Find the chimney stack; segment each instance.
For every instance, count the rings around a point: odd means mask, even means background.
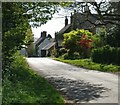
[[[65,26],[69,25],[68,24],[68,19],[66,15],[65,17]]]
[[[45,31],[41,32],[41,37],[46,38],[47,33],[48,32]]]
[[[71,12],[70,22],[72,25],[73,19],[73,14]]]
[[[84,12],[87,13],[85,12],[90,12],[89,8],[90,7],[86,4],[84,8]]]

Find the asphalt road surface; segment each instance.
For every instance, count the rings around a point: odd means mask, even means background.
[[[28,63],[33,70],[37,72],[41,75],[45,77],[51,84],[53,84],[56,89],[62,94],[66,101],[66,102],[77,103],[118,103],[118,75],[113,74],[109,73],[100,72],[100,71],[89,70],[73,66],[68,64],[53,60],[52,58],[41,58],[37,57],[39,58],[26,58]]]

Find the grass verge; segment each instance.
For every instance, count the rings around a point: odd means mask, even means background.
[[[66,63],[74,65],[80,67],[87,68],[85,69],[97,70],[105,72],[110,72],[115,73],[116,72],[120,72],[120,66],[113,65],[111,64],[109,65],[96,63],[91,61],[90,59],[86,59],[72,60],[65,60],[61,58],[54,58],[54,60],[60,61]]]
[[[42,77],[38,75],[31,70],[26,62],[26,60],[22,57],[17,55],[16,58],[12,64],[9,74],[6,74],[6,78],[3,79],[3,82],[2,87],[3,85],[2,91],[2,95],[3,97],[2,101],[3,105],[19,104],[21,105],[23,103],[32,105],[63,105],[64,103],[64,101],[61,95],[55,90],[53,86],[52,86]]]

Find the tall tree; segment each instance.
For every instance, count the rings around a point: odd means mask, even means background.
[[[56,12],[56,5],[57,3],[40,2],[36,3],[32,3],[12,2],[3,2],[2,5],[2,29],[3,27],[2,34],[3,34],[2,41],[3,42],[2,47],[3,66],[3,69],[5,69],[10,66],[10,64],[13,58],[12,55],[19,49],[21,49],[21,46],[26,42],[25,40],[27,31],[32,27],[30,26],[36,26],[36,27],[47,22],[47,20],[51,19],[53,14]]]
[[[77,1],[73,3],[72,3],[68,6],[70,10],[74,10],[73,9],[78,12],[82,13],[86,10],[85,9],[90,9],[89,14],[92,15],[95,13],[98,14],[96,18],[98,18],[105,24],[118,24],[118,23],[120,20],[120,2],[107,2],[106,0],[102,0],[98,2],[94,1],[95,2],[77,2]],[[86,7],[87,5],[87,8]]]

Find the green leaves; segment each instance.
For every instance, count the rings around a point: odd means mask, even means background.
[[[32,42],[34,42],[33,33],[32,35],[32,30],[31,29],[27,29],[26,33],[24,34],[26,34],[24,42],[26,46],[27,45],[28,45]]]
[[[34,27],[41,26],[41,25],[46,23],[47,21],[51,19],[53,14],[57,11],[57,5],[56,7],[57,3],[47,2],[37,2],[35,3],[24,3],[23,6],[26,11],[25,16],[26,14],[26,18],[27,16],[30,23],[31,21],[31,26]]]
[[[64,40],[63,44],[65,47],[66,48],[70,50],[71,52],[72,53],[76,51],[79,52],[80,51],[80,47],[79,42],[82,35],[86,35],[89,37],[87,38],[93,39],[90,37],[93,37],[93,34],[87,30],[80,29],[82,30],[76,29],[78,30],[74,30],[68,33],[65,33],[64,36]]]
[[[113,47],[120,47],[120,33],[119,35],[120,31],[120,25],[118,26],[113,26],[112,29],[111,27],[107,33],[105,38],[107,43],[108,44]]]
[[[4,81],[2,83],[2,104],[6,105],[15,104],[24,104],[22,103],[31,104],[40,105],[52,103],[55,103],[55,105],[60,103],[63,104],[64,102],[63,98],[59,94],[46,80],[35,73],[29,67],[25,59],[17,53],[14,56],[15,59],[13,63],[11,64],[10,73],[8,73],[5,77]],[[10,76],[7,78],[6,78],[9,74]]]
[[[56,3],[48,2],[27,2],[29,3],[25,2],[24,3],[20,2],[8,2],[10,3],[3,2],[2,5],[2,30],[3,28],[2,35],[3,33],[2,42],[3,40],[2,48],[3,54],[2,52],[3,60],[3,70],[9,61],[9,64],[11,60],[10,59],[12,56],[16,51],[21,49],[22,45],[27,45],[33,42],[33,38],[31,29],[30,24],[34,27],[41,26],[39,25],[46,23],[50,18],[51,20],[52,16],[56,11],[57,10]]]
[[[92,57],[91,55],[93,61],[99,63],[109,64],[113,64],[120,65],[120,48],[118,48],[110,47],[109,45],[105,45],[107,46],[104,46],[100,48],[94,49],[92,53]]]

